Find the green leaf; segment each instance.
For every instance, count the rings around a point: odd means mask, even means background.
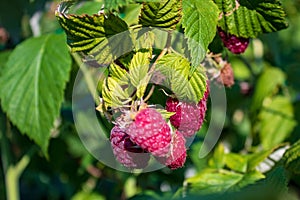
[[[174,116],[175,112],[168,112],[167,110],[163,109],[156,109],[156,111],[157,111],[162,115],[164,119],[169,119],[173,114]]]
[[[134,42],[134,46],[136,50],[145,49],[152,50],[152,46],[153,46],[155,40],[155,36],[157,37],[153,30],[151,28],[147,28],[143,27],[144,28],[138,29],[135,31],[133,31],[133,38],[135,38]]]
[[[255,168],[269,156],[274,150],[274,148],[271,148],[273,149],[261,151],[256,153],[251,154],[246,156],[248,161],[248,164],[247,171],[251,171],[255,170]]]
[[[3,109],[8,115],[10,119],[19,129],[23,133],[27,135],[37,143],[41,148],[44,154],[47,154],[47,150],[50,136],[50,130],[53,126],[54,121],[59,115],[60,107],[63,100],[64,88],[69,78],[69,74],[71,67],[71,60],[67,46],[65,44],[63,35],[57,35],[51,34],[40,37],[32,38],[27,40],[17,46],[10,56],[0,78],[0,96]]]
[[[118,98],[122,99],[126,99],[129,98],[129,95],[124,92],[124,91],[117,81],[116,82],[113,78],[109,77],[107,79],[107,84],[110,91],[114,93],[111,93]]]
[[[7,61],[11,53],[11,51],[4,51],[0,53],[0,76],[1,76],[3,68],[4,68]]]
[[[136,93],[138,98],[142,98],[143,97],[147,86],[151,77],[148,73],[150,61],[150,56],[151,56],[150,52],[146,51],[144,52],[137,52],[133,57],[131,61],[131,63],[129,67],[129,78],[132,85],[136,88],[137,88],[137,93]]]
[[[283,157],[283,161],[286,168],[290,171],[297,174],[300,174],[300,140],[299,140],[291,146],[285,153]]]
[[[118,82],[118,84],[123,85],[125,85],[129,83],[129,80],[128,75],[126,70],[121,68],[120,66],[114,63],[112,63],[109,67],[110,76]]]
[[[282,142],[289,136],[296,124],[296,121],[294,120],[293,107],[289,98],[282,96],[277,96],[273,99],[270,99],[265,101],[262,109],[258,117],[260,121],[260,130],[259,134],[263,147],[267,149],[271,148],[278,144]]]
[[[65,31],[67,35],[67,41],[73,52],[79,52],[81,51],[87,53],[92,50],[110,37],[117,34],[128,30],[127,24],[119,17],[112,14],[105,15],[103,14],[95,14],[91,16],[89,15],[77,15],[65,14],[67,9],[60,8],[56,13],[56,15],[60,24]],[[97,51],[105,46],[109,44],[109,42],[106,44],[101,46],[101,48],[98,47]],[[62,10],[65,12],[60,12]],[[96,52],[96,50],[93,51]]]
[[[121,85],[113,78],[112,77],[108,77],[103,83],[102,90],[102,97],[104,101],[104,104],[106,109],[109,107],[115,108],[116,107],[120,107],[124,105],[129,101],[131,100],[130,96],[127,91],[123,89]]]
[[[105,83],[106,83],[105,81],[104,84],[103,84],[101,93],[104,103],[105,109],[107,109],[109,107],[118,107],[122,106],[122,102],[117,98],[114,98],[112,94],[111,93],[111,92],[108,87]]]
[[[221,18],[218,25],[224,30],[225,30],[231,34],[246,38],[255,38],[259,35],[257,34],[274,32],[283,29],[287,28],[288,24],[285,18],[286,15],[281,4],[279,0],[238,0],[240,1],[232,0],[215,0],[215,2],[218,6],[221,12],[220,16]]]
[[[247,158],[243,155],[232,153],[230,153],[225,155],[225,162],[228,167],[232,170],[236,171],[237,172],[245,173],[247,170],[247,166],[248,162]]]
[[[276,93],[277,88],[283,85],[285,80],[285,75],[280,69],[273,67],[269,67],[271,68],[266,68],[259,78],[256,84],[255,92],[252,101],[251,106],[251,110],[255,113],[257,109],[259,109],[261,106],[265,98],[272,95],[275,91]]]
[[[122,10],[121,16],[124,21],[129,25],[127,26],[133,26],[137,24],[138,24],[139,18],[140,13],[142,5],[140,4],[131,4],[127,6]]]
[[[189,61],[185,58],[176,54],[172,53],[164,56],[157,62],[156,69],[158,72],[164,75],[166,79],[165,82],[165,86],[172,90],[178,99],[183,100],[190,101],[198,103],[203,96],[206,89],[206,82],[207,78],[205,73],[201,66],[199,67],[189,76],[191,68]]]
[[[143,25],[144,26],[157,27],[175,29],[176,25],[179,21],[181,17],[181,0],[161,0],[161,1],[153,3],[144,3],[141,12],[139,23]]]
[[[149,69],[150,59],[150,53],[148,52],[137,52],[133,57],[130,64],[129,69],[130,80],[133,86],[136,87],[137,87],[147,74]]]
[[[88,56],[86,57],[90,57],[95,60],[101,65],[99,66],[106,66],[111,63],[115,60],[126,54],[132,50],[133,48],[133,44],[130,35],[129,31],[125,31],[125,32],[120,33],[104,39],[101,43],[90,51]]]
[[[225,152],[224,145],[220,143],[214,151],[213,157],[208,161],[209,166],[212,168],[218,169],[222,169],[224,167],[225,163]]]
[[[116,10],[120,7],[128,5],[129,3],[133,3],[135,1],[131,0],[104,0],[104,4],[106,9],[109,10]]]
[[[139,193],[137,186],[137,182],[136,178],[131,176],[131,177],[128,178],[124,184],[124,191],[126,198],[127,199],[128,199]]]
[[[84,191],[81,191],[77,193],[73,196],[72,196],[71,200],[84,200],[82,199],[87,200],[105,200],[105,197],[102,196],[97,193]]]
[[[130,3],[139,2],[159,2],[159,0],[104,0],[105,8],[110,11],[113,10],[119,10],[117,9],[123,6],[129,5]]]
[[[103,4],[102,0],[98,0],[96,1],[88,1],[80,2],[80,4],[71,8],[70,11],[70,13],[73,13],[77,15],[85,14],[92,15],[98,13],[103,5]]]
[[[208,49],[208,46],[212,41],[216,33],[216,29],[218,20],[218,16],[219,12],[217,7],[212,0],[184,0],[182,8],[183,9],[182,24],[184,28],[184,34],[187,39],[188,43],[188,49],[190,50],[192,67],[198,67],[203,60],[205,56]]]
[[[233,191],[238,190],[248,185],[252,184],[261,179],[264,178],[264,175],[256,171],[250,172],[246,174],[242,174],[230,171],[224,170],[219,170],[205,169],[195,176],[185,180],[184,185],[188,188],[186,188],[190,193],[199,194],[209,194],[223,192]]]
[[[244,190],[240,192],[239,198],[243,194],[244,194],[242,199],[244,199],[247,197],[251,197],[246,199],[272,199],[277,200],[286,199],[286,194],[288,190],[287,185],[288,181],[285,172],[284,168],[281,166],[273,169],[271,171],[266,174],[266,178],[259,181],[254,185],[251,185]]]

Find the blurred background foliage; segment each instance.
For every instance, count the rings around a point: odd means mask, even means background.
[[[29,138],[21,134],[18,129],[6,121],[5,114],[1,111],[0,121],[2,127],[9,127],[10,132],[5,136],[1,135],[1,162],[0,169],[4,173],[0,173],[0,199],[6,198],[4,166],[7,164],[4,158],[4,146],[8,144],[10,152],[10,163],[17,163],[27,151],[31,152],[30,162],[22,174],[20,180],[20,199],[49,199],[53,200],[64,199],[162,199],[179,198],[184,194],[189,199],[212,199],[217,198],[244,199],[254,197],[252,193],[258,188],[268,195],[265,199],[300,199],[300,174],[282,167],[276,160],[261,166],[261,171],[265,172],[268,166],[274,168],[265,174],[267,178],[258,181],[251,185],[251,180],[246,182],[247,187],[240,191],[233,190],[227,194],[218,194],[216,190],[210,190],[209,182],[218,182],[219,174],[214,175],[212,171],[204,173],[206,169],[223,169],[225,174],[231,170],[236,171],[243,170],[243,161],[241,165],[233,166],[229,159],[240,160],[244,152],[256,152],[262,145],[265,149],[280,148],[279,143],[293,144],[300,139],[300,101],[300,8],[300,0],[282,0],[289,24],[289,28],[275,33],[263,35],[253,40],[244,55],[239,56],[227,54],[234,70],[236,84],[232,87],[227,89],[227,118],[218,147],[207,158],[199,159],[198,153],[202,143],[209,120],[209,110],[206,124],[199,132],[188,152],[188,157],[184,168],[172,171],[166,168],[155,172],[138,174],[123,173],[110,168],[97,161],[85,148],[78,137],[73,123],[71,106],[72,86],[79,67],[74,61],[70,75],[70,79],[65,90],[64,101],[61,110],[61,116],[57,126],[52,132],[49,148],[49,159],[45,158]],[[0,74],[11,52],[23,41],[29,38],[49,33],[63,33],[54,14],[59,1],[43,0],[0,0]],[[74,7],[72,13],[97,13],[101,7],[101,1],[89,1],[81,3]],[[138,14],[139,5],[131,5],[120,9],[120,16],[130,23],[134,23]],[[268,113],[268,109],[283,112],[284,116]],[[218,185],[218,189],[230,184],[233,179],[228,179],[224,186]],[[266,156],[258,160],[265,161]],[[231,155],[224,154],[230,150]],[[236,173],[230,175],[236,178]],[[225,157],[230,161],[224,162]],[[274,192],[277,196],[273,198]]]

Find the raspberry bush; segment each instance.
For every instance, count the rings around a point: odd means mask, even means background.
[[[288,1],[272,0],[123,0],[59,1],[43,0],[27,1],[15,0],[11,2],[3,0],[0,4],[0,134],[1,149],[0,199],[201,199],[299,199],[299,169],[300,163],[299,146],[299,72],[298,65],[299,43],[297,35],[300,29],[298,8],[300,4],[295,0]]]

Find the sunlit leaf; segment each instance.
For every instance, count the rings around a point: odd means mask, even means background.
[[[228,167],[233,170],[237,172],[245,173],[247,170],[247,163],[248,165],[247,158],[243,155],[231,153],[225,155],[225,162]]]
[[[111,77],[108,77],[103,83],[101,94],[104,101],[104,105],[106,109],[109,107],[115,108],[116,107],[122,107],[128,101],[131,99],[129,94],[126,89],[125,91],[119,83],[118,81]]]
[[[112,61],[130,51],[133,47],[132,39],[131,39],[127,24],[119,17],[111,13],[107,14],[102,13],[100,14],[89,15],[85,14],[81,15],[67,14],[70,5],[62,2],[59,6],[56,12],[56,16],[61,26],[67,34],[67,42],[73,52],[81,52],[85,54],[85,59],[97,61],[100,65],[109,65]]]
[[[107,85],[109,89],[112,93],[112,95],[118,97],[116,98],[125,99],[129,98],[129,95],[123,90],[121,86],[117,81],[110,77],[108,77],[107,80]]]
[[[189,193],[193,194],[208,194],[215,193],[233,191],[240,189],[248,185],[252,184],[261,179],[264,178],[264,175],[256,171],[251,172],[244,174],[234,172],[225,170],[217,170],[207,169],[200,172],[200,173],[193,177],[186,179],[184,184]]]
[[[162,1],[151,3],[144,3],[142,9],[139,22],[141,24],[144,26],[157,27],[174,29],[179,21],[181,16],[181,0],[160,0]]]
[[[83,51],[84,52],[89,52],[97,46],[102,42],[109,37],[121,32],[128,30],[126,23],[118,17],[112,14],[106,16],[103,14],[96,14],[91,16],[89,15],[70,15],[63,13],[58,13],[57,11],[56,15],[60,24],[65,31],[67,35],[67,41],[71,48],[73,52]]]
[[[225,151],[224,146],[223,144],[219,144],[215,150],[214,151],[213,157],[208,161],[208,163],[211,168],[222,169],[224,167],[225,163]]]
[[[129,78],[126,70],[121,68],[121,67],[114,63],[112,63],[109,67],[110,76],[114,79],[121,85],[125,85],[129,83]]]
[[[189,78],[189,75],[191,68],[189,61],[185,58],[179,55],[175,54],[167,54],[160,59],[157,64],[156,70],[162,74],[166,77],[165,86],[169,88],[173,91],[177,98],[183,100],[196,102],[198,103],[203,96],[206,89],[206,82],[207,78],[204,70],[200,67],[195,70],[193,74]]]
[[[150,59],[150,53],[148,52],[137,52],[133,57],[131,61],[131,63],[129,67],[130,80],[133,86],[137,87],[142,79],[147,75],[149,69]]]

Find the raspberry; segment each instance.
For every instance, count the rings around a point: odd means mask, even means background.
[[[229,49],[232,53],[237,54],[243,53],[247,48],[249,43],[249,38],[238,37],[234,35],[227,33],[221,29],[219,28],[218,27],[218,32],[220,37],[223,42],[224,46]]]
[[[234,74],[231,66],[230,63],[228,63],[226,62],[220,72],[220,76],[216,79],[218,83],[222,84],[227,87],[231,87],[234,83]]]
[[[209,92],[208,86],[207,85],[207,89],[203,97],[199,102],[198,104],[194,103],[186,102],[179,102],[179,100],[174,98],[168,98],[166,104],[166,110],[170,112],[175,112],[175,114],[170,117],[170,121],[172,125],[176,128],[186,137],[190,137],[194,135],[196,131],[198,131],[201,127],[203,123],[205,117],[205,113],[207,108],[206,104]]]
[[[173,170],[178,168],[183,167],[184,163],[185,163],[187,154],[186,155],[186,150],[185,143],[186,141],[183,135],[178,131],[176,131],[172,138],[171,149],[170,153],[165,157],[161,157],[157,158],[157,160],[166,165],[171,169]]]
[[[132,142],[129,137],[124,130],[117,126],[115,126],[111,131],[110,141],[112,146],[113,152],[117,160],[118,161],[126,167],[130,168],[134,168],[138,169],[145,168],[148,164],[149,158],[150,160],[150,156],[148,153],[144,153],[144,150]]]
[[[137,144],[142,148],[156,156],[162,156],[166,155],[169,151],[171,140],[171,130],[169,126],[164,119],[160,113],[154,109],[150,108],[145,108],[140,111],[135,117],[134,121],[129,125],[128,129],[128,133],[132,141],[133,141]]]

